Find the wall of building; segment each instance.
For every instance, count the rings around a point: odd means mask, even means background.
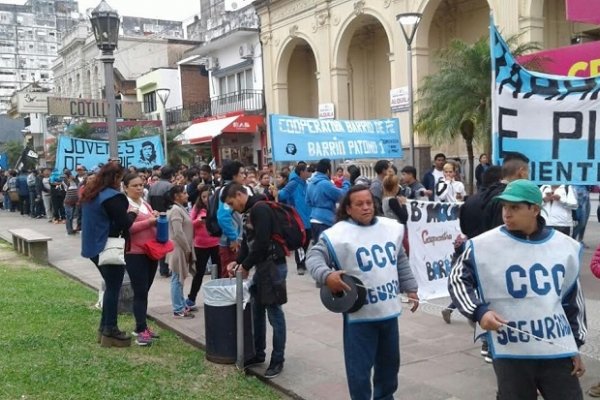
[[[184,109],[191,106],[193,104],[200,104],[208,102],[210,100],[209,89],[209,84],[208,73],[203,65],[181,65],[179,69],[180,70],[181,92],[182,100],[181,98],[182,105]]]
[[[29,0],[24,6],[0,3],[0,113],[5,113],[10,107],[10,98],[15,91],[19,90],[33,82],[37,82],[46,88],[52,88],[53,76],[51,67],[53,60],[56,56],[64,30],[72,26],[79,18],[73,15],[77,10],[77,1],[64,1],[50,2],[38,0]]]

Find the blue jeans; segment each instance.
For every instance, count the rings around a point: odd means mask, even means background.
[[[104,293],[103,300],[102,315],[100,325],[100,330],[106,329],[109,330],[117,327],[118,301],[124,275],[125,271],[125,266],[108,265],[98,266],[98,256],[95,257],[91,258],[91,260],[96,266],[104,280],[106,288]]]
[[[73,222],[74,206],[64,204],[64,207],[66,219],[66,229],[68,234],[73,234],[75,233],[73,227]]]
[[[185,300],[183,292],[183,285],[180,281],[179,273],[173,272],[172,271],[170,289],[171,293],[171,297],[173,312],[183,312],[185,307]]]
[[[35,217],[37,216],[36,201],[35,202],[36,197],[36,193],[35,188],[34,190],[30,190],[29,193],[30,205],[29,203],[30,211],[30,215],[31,217]]]
[[[8,211],[11,210],[12,206],[10,198],[8,192],[4,192],[3,205],[4,210]]]
[[[348,323],[347,317],[344,315],[344,354],[347,379],[351,400],[371,400],[371,398],[381,400],[393,400],[393,395],[398,386],[398,375],[400,364],[398,318],[393,318],[383,321],[356,323]],[[373,371],[373,398],[372,396],[371,375]]]
[[[587,224],[590,214],[590,201],[589,196],[584,196],[586,197],[580,200],[578,213],[580,214],[580,219],[577,223],[573,229],[572,236],[575,240],[579,241],[583,241],[584,236]]]
[[[286,338],[286,327],[285,316],[281,305],[277,304],[267,305],[260,304],[253,298],[252,304],[253,308],[254,339],[257,358],[266,358],[266,321],[265,314],[266,314],[273,331],[271,363],[284,363],[284,357]],[[287,276],[287,264],[277,264],[280,282],[285,280]]]

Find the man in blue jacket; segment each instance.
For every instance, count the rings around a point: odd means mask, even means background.
[[[295,255],[298,275],[303,275],[306,271],[305,260],[305,256],[311,236],[311,226],[310,222],[311,212],[311,208],[308,204],[306,199],[307,185],[307,181],[311,174],[308,170],[306,163],[300,161],[294,170],[290,175],[288,183],[280,190],[278,196],[279,200],[296,208],[301,218],[306,230],[306,242],[301,249],[296,250]]]
[[[317,163],[316,172],[307,187],[306,200],[308,206],[312,208],[310,219],[313,240],[316,244],[322,232],[335,224],[336,205],[346,193],[350,187],[349,175],[345,171],[342,187],[338,189],[331,181],[330,176],[332,167],[330,159],[322,159]]]

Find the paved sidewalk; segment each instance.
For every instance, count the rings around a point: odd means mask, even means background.
[[[414,315],[406,309],[400,320],[402,366],[400,370],[400,380],[396,398],[411,400],[454,400],[495,399],[495,378],[491,365],[485,363],[479,353],[479,346],[472,343],[472,331],[463,317],[454,312],[452,325],[445,324],[440,317],[440,308],[425,303]],[[286,363],[282,374],[269,382],[294,398],[310,400],[349,399],[345,377],[342,347],[342,316],[328,312],[320,303],[318,292],[310,275],[298,276],[292,261],[288,277],[288,303],[284,307],[287,323]],[[10,241],[9,229],[26,226],[54,238],[49,245],[50,263],[58,269],[93,288],[101,287],[101,277],[91,262],[80,257],[80,237],[67,236],[64,225],[49,224],[44,220],[36,220],[0,210],[0,237]],[[592,248],[586,250],[582,275],[587,299],[589,331],[588,344],[581,349],[595,358],[584,357],[588,372],[581,380],[584,390],[600,378],[600,282],[591,275],[588,268],[591,255],[600,238],[600,226],[594,218],[588,226],[587,241]],[[150,293],[149,315],[161,325],[176,332],[198,346],[204,344],[204,319],[202,306],[193,320],[177,320],[172,317],[169,292],[169,279],[157,276]],[[449,299],[439,299],[434,302],[439,305],[446,305]],[[254,370],[259,375],[264,372],[265,365]],[[192,279],[187,280],[186,291]],[[203,304],[200,296],[197,303]]]

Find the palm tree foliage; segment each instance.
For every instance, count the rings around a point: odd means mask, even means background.
[[[188,145],[181,145],[173,139],[181,133],[181,129],[174,129],[167,133],[168,162],[171,165],[177,165],[184,164],[188,165],[193,162],[196,154],[194,146]]]
[[[419,109],[415,130],[426,137],[432,144],[437,145],[454,141],[459,134],[466,143],[470,171],[469,186],[473,188],[474,163],[473,144],[480,144],[489,153],[491,134],[491,57],[489,37],[485,36],[473,43],[467,43],[458,39],[452,40],[447,48],[441,49],[437,61],[439,71],[425,78],[418,92],[418,105]],[[507,41],[513,55],[519,55],[538,48],[536,43],[517,45],[519,35],[510,37]]]
[[[24,146],[22,142],[17,140],[13,140],[7,142],[2,145],[2,152],[7,154],[8,163],[9,167],[15,166],[22,153],[24,149]]]
[[[83,139],[92,139],[92,136],[95,130],[92,127],[87,121],[85,121],[75,126],[70,130],[68,132],[69,135],[76,138]]]

